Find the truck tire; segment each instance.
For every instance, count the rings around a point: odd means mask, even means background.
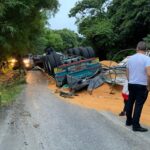
[[[42,57],[43,68],[45,71],[46,73],[47,71],[47,67],[45,61],[45,56]]]
[[[55,67],[57,67],[61,65],[62,64],[60,58],[60,56],[55,52],[51,53],[52,57],[53,56],[55,63]]]
[[[47,69],[47,73],[50,75],[53,73],[51,64],[48,56],[49,56],[48,54],[45,58],[45,62]]]
[[[56,65],[53,55],[52,54],[50,55],[45,56],[47,57],[47,63],[49,71],[49,74],[53,75],[54,73],[54,69],[56,66]]]
[[[88,47],[86,48],[89,54],[89,58],[91,58],[95,57],[95,53],[92,47]]]
[[[86,48],[82,47],[78,48],[80,49],[81,55],[82,56],[85,58],[89,58],[90,57],[88,52]]]
[[[47,62],[46,56],[44,56],[42,62],[43,60],[43,65],[45,72],[49,73],[47,72],[49,72]]]
[[[67,51],[68,56],[69,55],[73,55],[73,48],[69,49]]]
[[[52,75],[53,72],[52,71],[51,65],[49,61],[47,61],[48,74],[51,75]]]
[[[80,49],[78,48],[74,48],[73,51],[74,55],[81,56]]]

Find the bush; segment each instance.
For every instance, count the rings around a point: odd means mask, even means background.
[[[14,101],[16,97],[21,91],[23,87],[22,85],[27,82],[25,82],[25,77],[23,76],[18,76],[17,78],[13,79],[8,82],[3,83],[3,85],[1,82],[0,87],[0,106],[5,106],[9,105]]]

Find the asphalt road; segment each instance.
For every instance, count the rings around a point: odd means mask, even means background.
[[[124,119],[107,112],[97,112],[97,111],[84,108],[67,103],[55,96],[48,88],[48,82],[43,74],[39,72],[29,72],[27,78],[28,83],[25,87],[23,91],[16,101],[10,109],[1,109],[0,114],[0,150],[149,150],[150,142],[150,131],[146,133],[134,133],[131,129],[124,126]]]

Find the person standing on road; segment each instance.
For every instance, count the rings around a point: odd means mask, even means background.
[[[126,111],[128,99],[129,95],[128,86],[128,81],[126,80],[123,86],[122,92],[122,96],[124,101],[124,107],[120,114],[118,115],[121,116],[125,116],[126,115]]]
[[[150,91],[150,59],[149,57],[145,55],[146,49],[146,43],[142,41],[141,41],[137,44],[136,53],[137,54],[132,55],[129,59],[127,63],[127,73],[128,83],[129,95],[129,99],[127,104],[126,115],[127,116],[126,125],[128,126],[132,125],[133,132],[134,131],[145,132],[149,130],[140,126],[140,118],[143,106],[146,100],[148,95],[148,91]],[[133,106],[135,103],[134,110],[134,112],[133,110]],[[132,116],[132,111],[133,111],[133,115]]]

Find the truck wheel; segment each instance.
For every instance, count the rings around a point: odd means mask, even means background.
[[[51,54],[52,55],[47,55],[47,63],[50,71],[50,75],[51,73],[53,76],[54,72],[54,67],[55,69],[56,65],[53,55]]]
[[[88,52],[86,48],[80,47],[79,50],[80,48],[81,56],[83,56],[85,58],[89,58],[90,57]]]
[[[51,75],[52,75],[52,70],[51,65],[49,61],[47,61],[48,74]]]
[[[89,54],[89,58],[95,57],[95,53],[92,47],[88,47],[86,48]]]
[[[47,54],[45,63],[47,68],[47,72],[50,76],[51,75],[53,71],[52,72],[52,67],[48,56],[50,55],[48,55]]]
[[[42,61],[43,65],[43,69],[46,71],[44,72],[48,72],[48,70],[46,62],[46,58],[47,57],[43,56]]]
[[[67,50],[67,54],[72,55],[73,55],[73,48]]]
[[[60,58],[60,56],[56,53],[54,52],[50,54],[53,56],[55,63],[55,67],[57,67],[61,65],[62,64]]]
[[[74,54],[78,56],[81,56],[80,49],[78,48],[74,48],[73,51]]]
[[[43,68],[45,71],[46,73],[47,71],[47,67],[45,62],[45,58],[43,58]]]

